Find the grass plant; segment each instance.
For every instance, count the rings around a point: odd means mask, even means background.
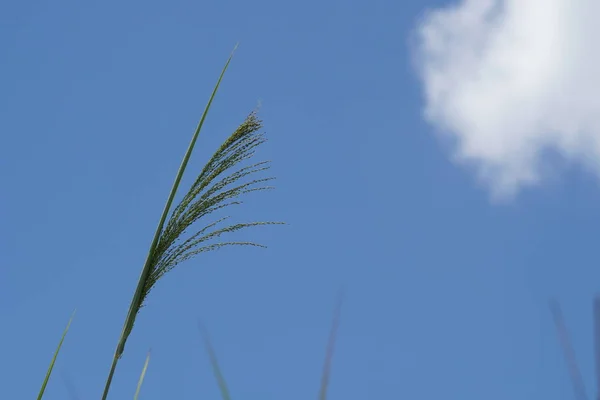
[[[207,162],[178,204],[172,207],[189,160],[213,101],[234,54],[235,47],[223,68],[183,158],[161,215],[136,286],[116,347],[105,384],[101,399],[107,399],[118,362],[124,354],[126,344],[135,324],[136,319],[150,291],[164,275],[181,263],[201,253],[227,246],[263,246],[255,242],[221,240],[221,236],[250,227],[283,223],[261,221],[225,224],[229,217],[206,221],[210,213],[241,204],[241,197],[248,193],[272,189],[267,183],[275,178],[257,176],[269,169],[269,161],[247,162],[252,159],[258,146],[266,141],[261,131],[262,123],[254,110],[221,145]],[[200,330],[209,360],[223,399],[230,400],[231,396],[206,329],[200,323]],[[339,322],[340,302],[337,307],[327,348],[324,368],[318,400],[325,400],[330,376],[331,362],[337,329]],[[38,400],[42,400],[56,360],[73,319],[72,315],[54,354],[38,395]],[[150,351],[144,364],[133,399],[138,400],[150,359]]]

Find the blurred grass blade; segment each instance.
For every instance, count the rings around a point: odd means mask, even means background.
[[[327,392],[330,379],[332,361],[337,333],[339,327],[341,314],[341,308],[343,300],[343,290],[340,290],[338,297],[338,301],[334,312],[334,316],[326,351],[326,355],[324,364],[323,371],[319,393],[319,400],[327,400]]]
[[[230,394],[224,378],[220,369],[216,355],[213,347],[210,341],[208,333],[206,329],[200,321],[199,326],[202,337],[206,350],[208,354],[212,369],[220,389],[222,398],[224,400],[231,400]]]
[[[59,343],[51,361],[41,388],[37,398],[39,400],[41,400],[45,391],[48,382],[52,372],[57,357],[62,345],[70,326],[72,321],[75,314],[75,310],[70,318],[66,327],[63,333]]]
[[[142,304],[144,291],[151,272],[152,264],[158,242],[170,209],[181,180],[194,147],[213,100],[217,92],[222,79],[227,69],[237,47],[236,45],[222,70],[218,80],[215,86],[190,143],[180,166],[170,193],[158,225],[135,291],[117,346],[113,359],[102,397],[102,400],[106,400],[118,361],[123,353],[126,342],[132,329],[138,312]]]
[[[142,372],[140,376],[136,390],[134,397],[134,400],[138,400],[138,398],[141,388],[147,369],[149,363],[150,357],[150,351],[149,351],[146,358]]]
[[[552,299],[549,304],[559,338],[566,362],[567,362],[576,400],[588,400],[582,376],[577,363],[574,350],[570,340],[560,305],[557,300]]]
[[[78,391],[72,380],[70,376],[67,372],[63,371],[61,375],[70,400],[81,400],[81,396],[79,396]]]

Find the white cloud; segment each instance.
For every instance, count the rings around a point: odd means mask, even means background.
[[[453,156],[455,162],[476,166],[477,177],[489,187],[495,198],[510,199],[521,188],[538,184],[549,176],[544,154],[549,150],[556,151],[569,162],[577,162],[600,175],[600,0],[465,0],[448,7],[432,10],[425,14],[417,26],[415,47],[425,100],[425,118],[438,130],[456,139]]]

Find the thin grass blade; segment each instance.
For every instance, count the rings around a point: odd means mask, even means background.
[[[48,369],[44,380],[37,398],[38,400],[42,399],[48,382],[52,372],[56,360],[70,326],[75,314],[75,310],[70,318],[57,347],[54,354]]]
[[[138,400],[139,395],[141,388],[148,366],[150,358],[150,351],[149,351],[146,358],[142,372],[139,379],[135,394],[134,395],[134,400]]]
[[[200,331],[205,347],[208,354],[212,369],[215,377],[218,383],[221,394],[223,400],[231,400],[231,399],[227,385],[220,368],[217,359],[216,354],[212,345],[207,331],[203,324],[199,321],[199,327]]]
[[[106,400],[118,361],[123,354],[126,342],[132,329],[138,312],[141,306],[142,300],[142,295],[146,282],[151,271],[152,257],[154,253],[174,198],[194,147],[211,105],[226,71],[238,46],[236,45],[222,70],[218,80],[215,86],[190,143],[182,161],[158,225],[136,288],[117,346],[102,396],[102,400]]]
[[[343,300],[343,290],[341,290],[338,296],[338,301],[334,312],[334,316],[326,351],[326,355],[324,364],[323,371],[319,393],[319,400],[327,400],[327,394],[331,373],[331,367],[335,344],[341,316],[341,308]]]
[[[550,303],[550,307],[554,320],[563,352],[568,365],[575,394],[576,400],[587,400],[587,398],[582,376],[577,364],[575,354],[566,327],[560,306],[558,302],[553,299]]]

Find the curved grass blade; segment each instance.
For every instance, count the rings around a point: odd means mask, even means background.
[[[141,388],[144,379],[148,366],[150,358],[150,351],[149,351],[146,358],[142,372],[139,379],[135,394],[134,395],[134,400],[138,400],[138,398]]]
[[[125,345],[133,326],[138,312],[142,303],[144,289],[147,283],[148,276],[150,275],[154,254],[167,217],[179,185],[200,132],[213,100],[217,92],[223,77],[238,46],[236,45],[222,70],[194,134],[183,159],[163,211],[138,282],[117,346],[107,379],[102,397],[102,400],[106,400],[118,361],[123,354]]]
[[[75,310],[70,318],[57,347],[54,354],[48,369],[44,380],[37,398],[39,400],[41,400],[45,391],[48,382],[52,372],[56,360],[62,345],[70,326],[75,314]]]
[[[218,362],[214,349],[212,345],[207,331],[203,324],[199,320],[199,327],[200,331],[205,347],[206,351],[207,351],[213,372],[219,386],[221,394],[223,400],[231,400],[231,399],[227,385],[220,368]]]
[[[340,291],[336,307],[334,312],[334,316],[326,351],[326,355],[324,364],[323,371],[319,393],[319,400],[327,400],[327,392],[329,384],[331,372],[331,367],[337,333],[339,327],[341,314],[341,308],[343,300],[343,291]]]

